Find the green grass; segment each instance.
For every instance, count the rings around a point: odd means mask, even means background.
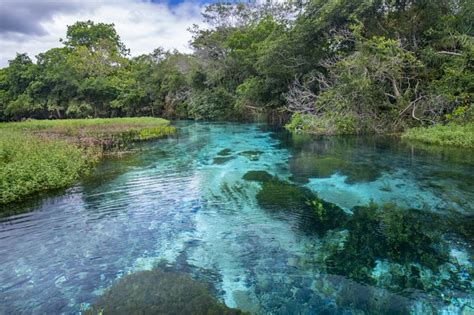
[[[445,125],[437,125],[425,128],[421,128],[423,127],[409,129],[403,133],[402,138],[408,140],[416,140],[424,143],[447,146],[454,146],[468,148],[474,148],[474,123],[469,123],[465,125],[460,125],[452,123]]]
[[[5,123],[0,123],[0,205],[23,199],[28,196],[39,192],[62,188],[69,186],[92,167],[104,153],[112,151],[116,152],[124,149],[132,142],[160,138],[174,133],[176,128],[169,126],[169,121],[158,118],[116,118],[112,119],[37,120],[28,120],[23,122]]]
[[[48,120],[27,120],[20,122],[16,122],[0,123],[0,128],[17,129],[23,130],[27,129],[32,130],[50,129],[53,128],[78,129],[88,127],[104,127],[118,125],[133,127],[154,126],[164,126],[169,124],[169,121],[161,118],[145,117],[134,117],[130,118],[105,118],[83,119]]]
[[[160,138],[174,133],[176,128],[169,126],[169,121],[160,118],[144,117],[137,117],[135,118],[112,118],[56,120],[27,120],[22,122],[4,123],[0,123],[0,132],[7,130],[12,130],[21,131],[45,138],[66,140],[68,142],[87,148],[93,146],[98,147],[105,151],[115,151],[120,150],[127,146],[130,142]]]

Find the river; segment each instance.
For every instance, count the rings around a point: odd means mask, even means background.
[[[402,142],[396,137],[319,137],[297,136],[256,124],[177,122],[178,134],[170,138],[136,145],[138,153],[104,160],[94,172],[69,189],[3,209],[10,214],[0,218],[0,314],[78,313],[84,310],[115,281],[124,275],[150,269],[160,263],[170,265],[178,271],[209,283],[216,297],[228,306],[262,314],[474,314],[473,280],[474,160],[472,151],[434,148]],[[333,217],[328,209],[337,209],[338,217]]]

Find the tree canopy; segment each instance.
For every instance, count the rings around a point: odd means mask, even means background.
[[[218,120],[249,120],[266,118],[288,123],[290,130],[331,134],[398,131],[410,126],[452,121],[462,122],[472,120],[474,87],[474,4],[467,0],[328,0],[251,3],[218,3],[207,6],[203,14],[207,28],[191,27],[193,54],[165,51],[159,48],[149,54],[132,58],[112,24],[84,21],[68,26],[63,48],[54,48],[38,55],[36,64],[25,54],[19,54],[9,62],[9,66],[0,70],[0,119],[92,117],[141,116],[146,115],[176,118]]]

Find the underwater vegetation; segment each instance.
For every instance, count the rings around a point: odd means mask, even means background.
[[[180,274],[174,271],[164,270],[157,268],[150,270],[142,271],[127,275],[121,278],[106,291],[84,314],[171,314],[222,315],[245,314],[239,310],[229,308],[212,296],[208,289],[204,284],[197,281],[186,275]]]
[[[389,289],[394,288],[400,290],[408,288],[414,288],[423,290],[428,289],[421,281],[421,271],[427,268],[436,273],[439,267],[445,262],[449,260],[448,246],[442,241],[442,233],[433,226],[434,221],[430,214],[414,209],[404,210],[391,206],[379,207],[374,204],[362,207],[355,207],[353,216],[346,226],[349,233],[344,243],[343,249],[334,251],[326,260],[327,269],[331,272],[347,276],[362,283],[376,284],[377,280],[373,275],[373,271],[378,261],[386,260],[398,264],[411,267],[405,269],[401,274],[391,273],[392,283],[388,284]]]
[[[254,150],[246,150],[248,151],[243,151],[239,153],[240,156],[244,156],[245,157],[251,161],[258,161],[260,156],[263,152],[262,151]]]
[[[218,155],[221,156],[227,156],[231,154],[232,152],[232,150],[228,148],[224,148],[226,149],[221,149],[223,150],[219,151]]]
[[[365,163],[350,163],[345,159],[329,156],[319,156],[303,152],[291,158],[289,162],[290,170],[293,175],[292,180],[299,183],[307,183],[310,178],[326,178],[336,173],[339,173],[347,176],[346,182],[350,184],[358,182],[368,182],[373,181],[380,177],[382,169],[378,166]]]
[[[366,206],[355,206],[351,215],[336,205],[323,200],[310,190],[280,179],[262,171],[249,171],[242,179],[260,182],[261,187],[256,196],[259,206],[265,210],[289,218],[298,217],[298,227],[308,233],[314,233],[320,237],[323,246],[314,247],[314,261],[304,263],[317,263],[330,274],[340,275],[363,284],[373,285],[399,293],[408,290],[420,290],[424,292],[435,292],[444,297],[443,289],[466,291],[471,287],[470,278],[474,271],[471,263],[462,263],[451,257],[447,237],[459,238],[459,243],[472,244],[473,217],[468,215],[446,216],[429,211],[416,209],[402,209],[393,204],[378,205],[373,202]],[[468,276],[459,277],[460,273]]]
[[[262,170],[256,170],[254,171],[248,171],[245,175],[244,173],[243,179],[248,181],[252,181],[263,182],[269,181],[273,179],[273,176],[267,172]]]
[[[213,164],[219,165],[224,164],[229,161],[235,158],[234,156],[218,156],[213,159]]]
[[[289,212],[287,213],[297,214],[298,221],[298,225],[305,230],[308,229],[322,235],[328,230],[336,228],[345,222],[349,216],[343,209],[332,203],[330,203],[318,198],[317,195],[307,188],[302,188],[296,185],[272,176],[264,171],[249,171],[243,177],[245,180],[261,182],[261,188],[256,196],[258,204],[264,209],[272,213]]]
[[[246,158],[251,161],[258,161],[260,156],[263,152],[254,150],[243,151],[238,153],[237,155],[230,155],[232,154],[232,150],[228,148],[225,148],[218,152],[216,157],[214,157],[213,162],[213,164],[218,164],[216,165],[224,164],[229,161],[234,159],[238,156],[242,156]]]

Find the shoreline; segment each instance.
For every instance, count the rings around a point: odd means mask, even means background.
[[[15,202],[20,202],[39,193],[69,187],[78,179],[92,170],[99,160],[110,153],[120,155],[133,143],[163,138],[175,133],[177,128],[170,126],[170,121],[160,118],[139,117],[133,118],[76,119],[68,120],[29,120],[22,122],[0,123],[0,205],[6,205]]]

